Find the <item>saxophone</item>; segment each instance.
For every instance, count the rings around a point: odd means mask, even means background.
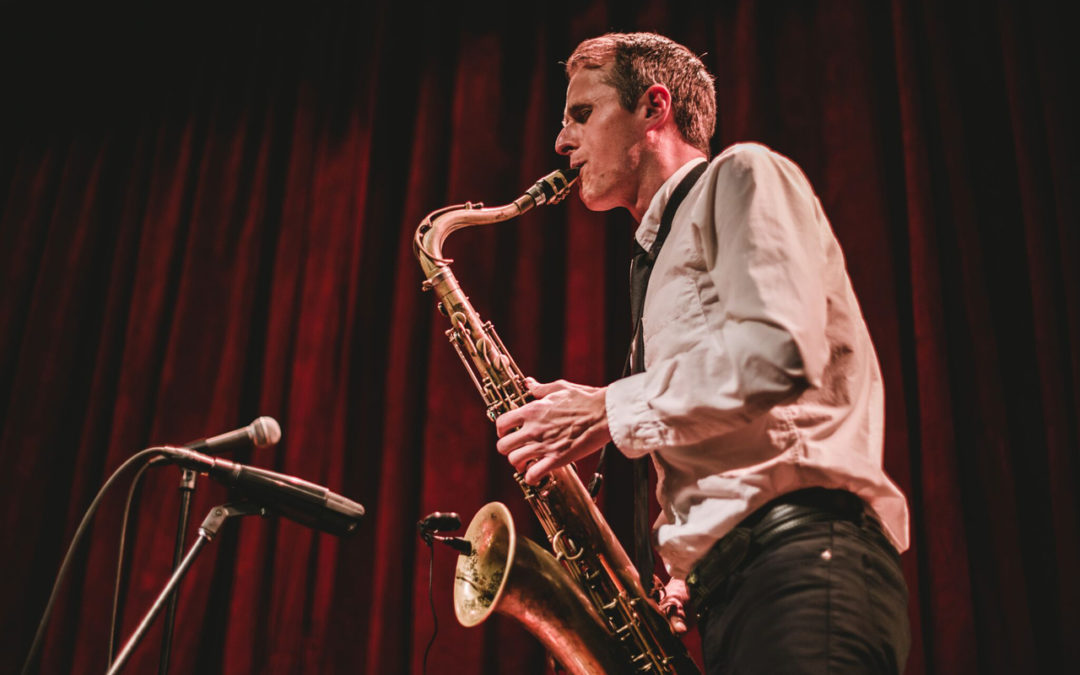
[[[455,612],[461,625],[476,626],[496,611],[513,617],[538,638],[561,665],[576,674],[631,673],[698,674],[699,670],[644,587],[636,570],[572,466],[555,469],[537,487],[525,483],[521,472],[514,476],[547,535],[552,553],[517,535],[508,509],[497,501],[484,506],[472,520],[465,535],[472,545],[472,554],[459,556],[455,581]],[[557,203],[567,196],[576,177],[575,169],[550,172],[509,205],[488,208],[472,203],[449,206],[428,214],[415,233],[414,250],[425,276],[422,288],[436,293],[438,309],[452,324],[446,333],[485,402],[490,420],[531,400],[525,378],[489,322],[482,321],[449,268],[452,261],[443,256],[442,245],[447,236],[458,229],[501,222],[521,215],[538,205]]]

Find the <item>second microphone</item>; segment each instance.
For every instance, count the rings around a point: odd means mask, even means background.
[[[337,535],[347,535],[355,532],[365,512],[363,506],[331,491],[327,488],[295,477],[210,456],[184,448],[167,448],[164,453],[166,460],[192,470],[209,475],[213,479],[235,488],[245,496],[292,520],[321,531]]]

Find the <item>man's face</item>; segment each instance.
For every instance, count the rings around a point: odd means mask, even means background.
[[[607,64],[602,68],[580,68],[571,77],[567,91],[562,130],[556,140],[555,151],[570,158],[570,166],[581,169],[579,185],[582,200],[590,210],[604,211],[619,207],[632,208],[637,200],[641,152],[645,137],[644,124],[634,112],[626,110],[621,104],[616,89],[604,81],[611,66]]]

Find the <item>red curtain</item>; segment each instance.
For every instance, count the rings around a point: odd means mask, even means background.
[[[365,504],[369,513],[356,537],[337,539],[284,520],[250,518],[228,522],[183,582],[171,664],[175,673],[419,672],[434,622],[427,595],[429,550],[416,538],[416,520],[436,509],[469,516],[488,500],[506,501],[525,535],[540,533],[500,458],[478,397],[453,353],[411,253],[412,233],[427,211],[467,200],[505,203],[563,160],[553,153],[566,82],[558,64],[581,39],[610,30],[658,30],[693,48],[718,77],[719,119],[714,151],[741,139],[761,141],[799,162],[815,186],[842,244],[888,385],[886,467],[911,499],[913,547],[904,557],[914,638],[908,673],[1043,672],[1080,659],[1079,457],[1080,309],[1076,106],[1066,94],[1079,79],[1065,15],[1044,4],[894,2],[550,3],[518,8],[387,2],[296,7],[253,14],[187,7],[173,15],[54,15],[6,6],[0,16],[0,269],[0,500],[3,505],[2,662],[15,667],[25,656],[59,562],[83,511],[108,474],[140,448],[211,435],[272,414],[285,430],[281,445],[236,459],[316,481]],[[617,376],[628,335],[625,270],[633,223],[625,213],[593,214],[575,199],[495,228],[458,233],[446,244],[460,282],[529,375],[601,384]],[[123,488],[105,500],[55,609],[40,662],[42,673],[103,671]],[[431,673],[542,673],[543,650],[509,619],[463,630],[452,618],[453,552],[436,549],[432,592],[439,630],[427,667]],[[140,492],[123,591],[123,635],[129,634],[168,576],[179,500],[176,469],[156,469]],[[614,466],[604,505],[617,529],[628,527],[624,468]],[[229,493],[200,478],[191,528]],[[160,619],[127,671],[154,672],[161,633]]]

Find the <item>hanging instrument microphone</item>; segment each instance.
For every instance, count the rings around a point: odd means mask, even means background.
[[[430,546],[434,540],[445,544],[462,554],[467,556],[472,554],[472,545],[467,539],[460,537],[451,537],[436,535],[435,532],[447,532],[460,529],[462,524],[459,514],[453,512],[433,512],[416,524],[422,540]]]

